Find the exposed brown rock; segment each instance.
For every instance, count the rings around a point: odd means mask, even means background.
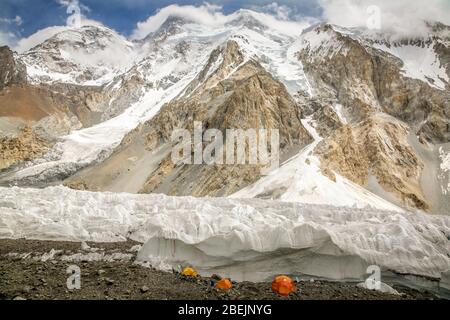
[[[66,134],[75,129],[79,129],[83,127],[79,117],[71,110],[72,104],[69,97],[62,94],[57,93],[46,88],[27,85],[13,85],[0,91],[0,118],[13,119],[31,126],[44,137],[50,140],[56,137]]]
[[[437,89],[429,83],[406,77],[402,71],[403,62],[395,56],[373,47],[374,40],[358,38],[339,32],[331,25],[323,25],[309,31],[321,36],[325,33],[331,40],[318,47],[304,46],[298,55],[315,90],[316,98],[310,99],[300,96],[300,100],[308,103],[316,121],[316,129],[325,140],[321,143],[316,151],[322,161],[322,172],[331,178],[335,178],[334,171],[363,186],[367,186],[369,176],[375,177],[381,187],[386,193],[389,201],[396,201],[410,207],[429,211],[430,207],[421,190],[421,176],[424,165],[406,139],[407,134],[417,135],[422,143],[429,145],[446,143],[450,142],[450,91]],[[433,48],[439,56],[441,65],[450,70],[450,59],[448,45],[448,33],[443,33],[424,39],[403,39],[396,42],[386,42],[382,39],[380,44],[387,46],[400,46],[404,45]],[[343,105],[349,124],[336,130],[331,112],[327,100]],[[332,53],[325,51],[331,46]]]
[[[450,141],[449,119],[450,115],[450,91],[437,89],[422,81],[405,77],[401,71],[403,66],[401,60],[383,51],[375,49],[369,44],[364,44],[347,35],[337,32],[329,24],[310,31],[318,34],[326,32],[339,44],[341,49],[331,55],[322,55],[306,49],[300,51],[298,55],[304,66],[306,71],[316,90],[322,94],[326,93],[334,97],[347,109],[353,120],[357,122],[363,120],[369,113],[382,111],[406,122],[414,128],[418,134],[422,134],[429,141],[435,143],[445,143]],[[448,48],[436,42],[436,49],[440,55],[440,61],[450,69],[450,52]],[[420,46],[433,45],[432,39],[424,40],[415,40],[407,44]]]
[[[85,182],[81,181],[71,181],[63,184],[65,186],[71,189],[84,191],[88,190],[93,191],[98,191],[92,186],[88,186]]]
[[[50,147],[49,143],[36,135],[30,127],[25,127],[17,137],[6,137],[0,138],[0,170],[5,169],[20,162],[32,160],[48,151]]]
[[[320,156],[323,174],[335,179],[333,171],[360,185],[367,186],[369,175],[373,175],[384,190],[393,194],[406,206],[427,211],[431,208],[423,196],[420,184],[420,179],[423,168],[423,163],[409,144],[407,138],[410,129],[404,124],[394,119],[384,115],[375,115],[356,125],[347,125],[337,130],[330,136],[319,144],[315,152]]]
[[[27,79],[26,72],[26,68],[24,64],[20,62],[15,59],[14,54],[7,46],[2,46],[4,47],[0,47],[0,91],[6,87],[15,84],[22,84],[26,83]]]
[[[334,111],[328,104],[314,113],[313,118],[319,125],[315,128],[322,137],[326,137],[339,128],[343,125],[341,121],[335,111]]]
[[[59,112],[69,112],[62,104],[58,102],[54,94],[46,89],[29,86],[13,86],[0,92],[0,117],[8,117],[19,118],[26,121],[32,122],[36,122],[52,114]]]

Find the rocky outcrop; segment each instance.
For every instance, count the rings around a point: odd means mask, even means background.
[[[169,37],[178,33],[182,32],[181,26],[187,22],[187,21],[182,18],[173,16],[169,16],[163,24],[154,32],[152,32],[141,41],[144,43],[158,43],[163,42]]]
[[[321,137],[326,137],[332,134],[332,133],[343,125],[342,121],[330,105],[326,105],[321,108],[314,113],[312,118],[317,124],[316,129]]]
[[[15,84],[22,84],[26,83],[27,79],[26,73],[26,69],[25,65],[16,59],[13,52],[6,46],[0,48],[0,91],[9,86]]]
[[[315,151],[321,160],[321,168],[323,173],[334,180],[334,172],[360,185],[370,188],[372,183],[377,183],[386,191],[394,195],[404,205],[411,208],[416,208],[426,211],[430,209],[421,189],[420,180],[424,165],[408,142],[409,130],[408,126],[391,117],[381,114],[371,116],[366,120],[354,125],[346,125],[336,131],[320,143]],[[373,177],[377,181],[368,181]]]
[[[10,167],[24,161],[30,161],[43,154],[49,150],[50,144],[35,134],[33,130],[29,127],[24,127],[16,137],[6,137],[0,138],[0,170]]]
[[[415,128],[416,132],[421,135],[430,142],[443,143],[450,141],[449,119],[450,105],[450,92],[446,90],[441,90],[431,85],[432,79],[427,82],[405,76],[403,71],[404,63],[397,57],[376,47],[377,43],[370,39],[360,38],[336,31],[332,25],[325,25],[316,28],[303,35],[300,46],[299,57],[316,91],[337,99],[347,110],[353,121],[362,121],[369,113],[383,111],[404,121]],[[409,46],[416,44],[420,48],[424,46],[441,46],[442,55],[438,56],[443,65],[449,59],[448,50],[440,41],[432,42],[407,42]],[[400,42],[393,44],[382,44],[386,46],[398,46],[405,45]],[[323,39],[317,45],[317,39]]]
[[[409,134],[418,136],[420,141],[425,144],[441,144],[450,142],[450,93],[446,76],[437,76],[433,79],[421,76],[420,72],[432,73],[432,68],[448,67],[448,35],[441,33],[425,39],[403,39],[392,41],[372,35],[356,33],[350,30],[345,31],[332,25],[322,25],[305,32],[301,37],[298,56],[302,63],[315,92],[315,97],[311,98],[299,96],[299,101],[305,101],[316,123],[316,129],[324,139],[315,152],[320,157],[322,172],[332,179],[335,172],[377,193],[388,200],[407,207],[430,211],[431,206],[423,194],[421,183],[424,164],[406,139]],[[424,59],[421,67],[425,70],[407,70],[411,67],[399,58],[405,50],[418,55],[409,59]],[[436,60],[433,65],[427,66],[431,62],[420,56],[424,51],[427,55],[436,54]],[[345,122],[335,113],[337,105],[346,116]],[[438,88],[436,81],[444,83],[444,87]],[[412,71],[417,71],[417,75],[411,75]]]

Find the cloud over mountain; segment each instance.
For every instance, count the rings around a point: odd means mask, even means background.
[[[367,27],[371,20],[369,19],[377,19],[378,14],[381,30],[394,33],[401,36],[425,35],[427,31],[426,24],[427,21],[438,21],[446,24],[450,24],[450,2],[447,0],[430,0],[426,1],[418,0],[381,0],[377,1],[369,0],[318,0],[323,8],[323,18],[328,22],[346,27]]]

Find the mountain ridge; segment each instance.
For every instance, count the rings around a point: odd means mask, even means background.
[[[423,175],[430,170],[437,170],[442,179],[432,182],[447,191],[448,173],[436,159],[432,164],[427,157],[436,158],[437,147],[448,153],[450,140],[449,123],[450,104],[449,81],[450,59],[448,27],[441,25],[431,25],[433,32],[428,40],[404,39],[388,43],[372,35],[323,23],[298,32],[298,37],[291,31],[284,33],[263,23],[249,12],[238,14],[222,26],[209,26],[169,17],[159,29],[141,40],[131,42],[105,27],[83,27],[79,31],[67,30],[57,34],[24,54],[11,58],[26,67],[28,85],[47,88],[67,97],[85,109],[77,113],[70,108],[85,128],[85,133],[72,126],[65,132],[75,130],[70,136],[56,132],[57,145],[43,158],[21,163],[0,176],[0,184],[28,184],[35,185],[65,183],[70,186],[98,190],[102,188],[83,177],[83,172],[123,171],[120,167],[149,166],[149,170],[135,169],[141,187],[126,182],[126,172],[106,179],[116,180],[113,191],[160,192],[176,195],[246,195],[245,189],[259,190],[265,184],[255,172],[236,167],[220,170],[216,168],[188,169],[177,173],[180,178],[160,179],[175,170],[167,158],[169,145],[159,143],[163,131],[181,124],[186,128],[193,126],[187,120],[201,119],[188,113],[213,114],[222,120],[206,124],[220,129],[227,124],[239,128],[247,128],[252,121],[264,115],[263,127],[289,129],[289,135],[282,133],[281,148],[293,145],[293,132],[302,137],[296,151],[286,150],[282,165],[293,166],[288,157],[297,156],[298,171],[308,175],[308,162],[314,166],[312,179],[324,182],[308,191],[299,184],[296,191],[286,186],[262,192],[247,192],[253,197],[257,194],[265,198],[285,199],[283,193],[296,194],[289,201],[305,200],[304,192],[311,192],[310,201],[332,201],[323,194],[313,197],[315,191],[348,180],[390,202],[411,210],[433,211],[433,207],[442,208],[445,198],[431,202],[424,193]],[[259,98],[258,86],[238,80],[243,68],[256,68],[267,75]],[[381,138],[376,148],[372,137],[364,143],[351,138],[368,130],[366,124],[373,121]],[[118,50],[127,61],[116,66],[114,60],[105,60],[100,53]],[[236,108],[219,109],[238,91]],[[245,104],[262,106],[267,102],[270,107],[256,107],[257,112],[242,113]],[[351,150],[347,155],[334,146],[345,140]],[[73,158],[68,148],[75,148],[90,150]],[[145,126],[147,131],[165,129],[157,134],[137,135]],[[279,101],[290,111],[282,120],[273,120],[283,114]],[[108,128],[118,129],[111,141],[106,141]],[[349,202],[355,204],[363,192],[352,187],[355,198]],[[410,136],[417,136],[423,152],[419,152]],[[301,148],[311,146],[311,156],[301,155]],[[364,204],[377,206],[381,203],[373,197]],[[102,63],[83,58],[97,54]],[[361,160],[367,152],[373,153],[373,159]],[[11,88],[11,83],[3,79],[0,85]],[[226,192],[219,187],[220,183],[230,186]],[[57,166],[46,159],[59,159]],[[274,87],[280,87],[272,95],[268,94]],[[358,169],[356,163],[364,164],[364,170]],[[203,182],[196,187],[196,176]],[[389,174],[401,168],[399,175]],[[164,132],[166,142],[170,132]],[[215,100],[217,105],[206,107]],[[233,117],[231,109],[240,116]],[[236,181],[245,177],[245,183]]]

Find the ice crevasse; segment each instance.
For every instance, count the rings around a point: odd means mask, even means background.
[[[439,278],[450,271],[450,217],[428,215],[420,213],[383,211],[379,209],[339,207],[250,199],[172,197],[161,195],[141,195],[89,192],[72,190],[64,187],[52,187],[44,189],[0,188],[0,238],[72,241],[112,242],[130,239],[144,243],[138,256],[139,260],[165,269],[188,264],[194,266],[202,273],[218,272],[238,280],[261,281],[280,273],[314,275],[338,280],[358,278],[365,274],[367,266],[374,265],[393,272]]]

